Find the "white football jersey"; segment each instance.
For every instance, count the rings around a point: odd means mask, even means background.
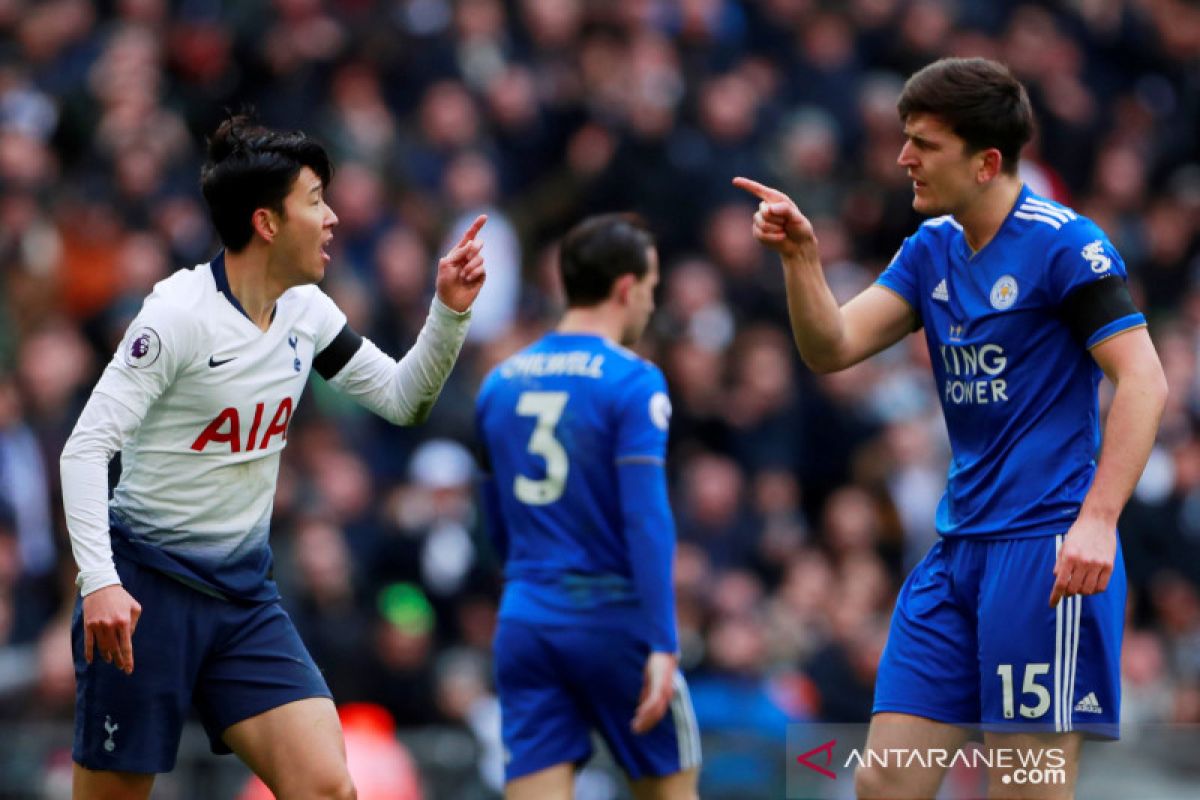
[[[454,361],[465,334],[466,318],[436,303],[412,357],[422,346],[438,365],[409,363],[424,375],[433,375],[404,404],[408,411],[395,411],[397,393],[413,393],[411,376],[403,375],[408,357],[399,366],[370,343],[344,331],[346,317],[326,294],[314,285],[291,288],[278,299],[269,329],[262,331],[247,317],[228,287],[222,255],[210,263],[177,272],[154,287],[93,392],[116,401],[141,421],[122,445],[122,473],[111,502],[113,548],[138,561],[224,595],[253,598],[276,592],[269,578],[270,554],[267,541],[281,450],[286,444],[290,422],[316,357],[337,340],[352,338],[355,346],[338,357],[331,383],[395,422],[416,422],[415,406],[427,413]]]

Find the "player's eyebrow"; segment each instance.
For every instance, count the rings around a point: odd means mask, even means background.
[[[929,149],[937,147],[936,143],[918,134],[913,133],[906,128],[903,132],[905,137],[919,147]]]

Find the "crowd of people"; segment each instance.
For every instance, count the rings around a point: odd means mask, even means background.
[[[814,222],[831,286],[843,301],[871,282],[917,223],[908,176],[894,162],[904,140],[894,104],[907,75],[944,54],[1002,59],[1030,89],[1040,128],[1021,165],[1025,182],[1097,221],[1125,258],[1136,303],[1145,311],[1172,390],[1157,446],[1120,526],[1131,591],[1123,658],[1125,723],[1200,722],[1200,8],[1183,0],[999,4],[980,0],[858,0],[840,5],[797,0],[277,0],[267,3],[21,0],[0,4],[0,621],[0,724],[71,717],[74,687],[68,636],[75,570],[62,519],[57,460],[90,389],[155,281],[214,256],[216,244],[197,186],[203,139],[227,110],[252,106],[268,126],[309,130],[328,146],[337,168],[327,199],[339,217],[325,288],[358,330],[395,356],[410,347],[430,305],[435,261],[481,212],[488,274],[459,363],[426,425],[397,429],[313,381],[288,433],[271,535],[281,593],[337,699],[382,704],[400,728],[458,724],[494,741],[495,710],[489,663],[500,579],[475,496],[472,415],[476,389],[490,367],[552,326],[563,305],[553,261],[559,236],[586,213],[638,211],[657,235],[663,268],[658,312],[640,350],[665,370],[674,407],[668,467],[679,538],[675,572],[681,652],[702,732],[753,733],[781,742],[788,720],[867,721],[889,613],[904,575],[937,538],[932,525],[950,453],[920,336],[844,373],[816,377],[801,365],[791,339],[779,265],[751,236],[753,201],[729,185],[733,175],[753,176],[787,191]],[[779,753],[708,754],[707,781],[734,780]]]

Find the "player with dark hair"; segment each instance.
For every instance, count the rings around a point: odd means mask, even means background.
[[[590,731],[596,729],[628,776],[636,798],[694,799],[700,756],[698,732],[685,681],[678,669],[672,574],[674,523],[668,501],[664,463],[671,406],[661,370],[626,349],[641,337],[652,312],[659,267],[653,237],[636,218],[613,214],[587,219],[568,233],[560,249],[560,270],[569,308],[555,331],[502,362],[486,377],[477,401],[477,432],[487,475],[482,486],[490,533],[504,562],[505,584],[494,646],[504,745],[507,753],[505,797],[511,800],[556,800],[572,797],[573,769],[591,757]]]
[[[187,709],[195,705],[215,752],[235,752],[282,798],[353,798],[339,721],[326,684],[280,604],[268,538],[278,467],[293,412],[312,371],[394,424],[414,424],[426,418],[456,360],[485,272],[477,233],[486,220],[482,215],[438,265],[435,300],[416,344],[398,364],[349,327],[345,316],[315,284],[323,278],[337,217],[324,198],[333,171],[323,147],[302,133],[277,133],[239,115],[225,120],[211,138],[201,186],[224,249],[211,262],[177,272],[155,286],[93,392],[60,458],[64,503],[80,588],[72,630],[77,683],[74,796],[78,798],[145,798],[157,773],[172,770]],[[110,503],[107,464],[115,452],[122,452],[122,473]]]
[[[741,177],[733,182],[762,200],[752,222],[755,237],[782,257],[794,339],[805,362],[818,373],[849,368],[922,327],[953,450],[947,488],[935,515],[940,540],[908,577],[898,599],[877,680],[868,748],[941,748],[953,753],[972,728],[983,728],[986,747],[1023,749],[1062,748],[1067,773],[1065,785],[1019,786],[1005,768],[989,771],[990,796],[1069,797],[1073,794],[1082,735],[1117,738],[1120,696],[1119,663],[1126,588],[1115,523],[1147,460],[1165,401],[1166,381],[1144,321],[1127,292],[1125,265],[1102,230],[1069,208],[1033,193],[1017,176],[1019,152],[1033,134],[1033,116],[1025,89],[1003,65],[983,59],[943,59],[911,76],[897,104],[906,140],[897,159],[912,180],[915,210],[931,216],[902,246],[876,283],[839,308],[823,276],[814,228],[788,196]],[[857,772],[859,797],[934,797],[943,776],[943,767],[882,766],[877,760]],[[1116,387],[1101,442],[1098,383],[1105,374]]]

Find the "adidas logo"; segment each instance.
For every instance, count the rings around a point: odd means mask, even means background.
[[[1090,692],[1080,700],[1074,707],[1075,711],[1097,714],[1102,713],[1102,709],[1094,692]]]
[[[932,293],[932,299],[948,303],[949,297],[945,279],[942,279],[935,288]]]

